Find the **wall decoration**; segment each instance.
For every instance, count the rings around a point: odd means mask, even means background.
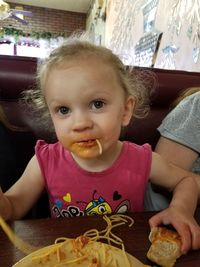
[[[193,0],[192,2],[191,0],[191,5],[186,15],[186,19],[188,22],[188,32],[187,30],[188,36],[191,40],[192,38],[193,46],[192,53],[192,57],[195,63],[199,60],[200,50],[200,1],[198,0]]]
[[[173,1],[171,9],[169,16],[168,23],[168,31],[171,32],[171,38],[172,40],[175,33],[178,36],[180,34],[182,26],[182,19],[181,19],[183,16],[187,7],[187,0],[176,0],[174,1]]]
[[[105,32],[106,12],[106,0],[92,0],[91,3],[89,11],[87,16],[86,25],[86,29],[88,33],[89,31],[90,40],[97,45],[101,45],[104,42]]]
[[[134,59],[133,33],[134,34],[133,28],[135,24],[135,17],[138,13],[142,4],[142,0],[122,0],[124,1],[118,0],[111,0],[107,2],[108,10],[108,15],[110,20],[106,26],[107,28],[112,27],[112,30],[106,35],[110,37],[106,41],[106,45],[113,50],[113,52],[117,54],[125,64],[133,65]],[[115,19],[110,19],[111,16]]]
[[[163,33],[154,31],[147,34],[140,38],[139,42],[137,43],[135,47],[135,51],[134,64],[138,66],[149,67],[153,67],[155,63],[158,50],[160,43],[161,38]]]
[[[199,21],[200,15],[200,0],[122,0],[107,0],[105,40],[102,44],[113,50],[113,52],[120,56],[124,63],[128,65],[140,65],[158,68],[174,69],[192,71],[200,71],[200,25]]]
[[[157,7],[159,0],[150,0],[152,1],[147,1],[147,3],[142,7],[143,13],[143,17],[144,33],[142,37],[139,40],[135,47],[135,49],[134,64],[138,66],[149,67],[153,67],[155,63],[158,49],[159,47],[162,36],[162,32],[159,31],[155,29],[155,19],[156,15]]]
[[[164,59],[161,64],[161,68],[168,69],[176,69],[175,61],[174,57],[175,53],[177,53],[179,49],[180,48],[175,46],[177,45],[169,45],[162,49],[162,51],[164,54]]]
[[[172,6],[170,15],[168,23],[168,30],[170,34],[169,42],[163,50],[162,50],[165,55],[164,57],[164,61],[166,60],[166,51],[168,51],[168,56],[173,54],[177,52],[178,50],[179,49],[174,49],[175,46],[174,37],[179,35],[182,29],[183,22],[187,21],[187,26],[185,35],[190,39],[193,45],[192,46],[191,56],[193,60],[196,64],[199,59],[200,49],[200,1],[198,0],[189,0],[191,1],[183,0],[175,0]],[[162,62],[161,66],[165,65],[165,63],[166,62]],[[173,49],[169,49],[169,47],[173,47]],[[172,64],[174,68],[176,66]],[[171,53],[173,52],[171,51],[177,51],[175,52]]]

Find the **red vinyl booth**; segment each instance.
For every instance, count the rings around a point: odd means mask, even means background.
[[[35,120],[31,116],[26,114],[26,110],[19,104],[20,93],[24,90],[31,88],[35,82],[35,76],[37,65],[37,59],[35,58],[8,56],[0,56],[0,104],[3,108],[10,122],[15,125],[28,127],[28,131],[23,132],[9,131],[11,138],[17,154],[18,167],[21,173],[22,173],[28,161],[34,153],[34,147],[37,139],[44,139],[51,142],[55,140],[52,136],[51,132],[37,124]],[[159,137],[159,133],[157,129],[163,119],[169,111],[169,107],[172,102],[183,89],[193,86],[200,86],[200,73],[196,72],[190,72],[173,70],[151,69],[156,78],[156,87],[151,99],[151,109],[148,116],[143,119],[134,119],[128,127],[123,135],[122,139],[129,140],[138,144],[151,143],[153,150]]]

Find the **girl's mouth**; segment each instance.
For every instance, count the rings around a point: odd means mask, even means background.
[[[77,141],[76,144],[81,147],[91,147],[96,146],[96,139],[88,139],[90,140],[85,140]]]
[[[98,140],[100,139],[89,139],[87,140],[83,140],[75,142],[74,144],[82,149],[89,149],[97,146],[99,151],[100,156],[102,153],[102,145],[100,141]]]

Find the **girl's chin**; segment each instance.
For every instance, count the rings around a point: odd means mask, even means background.
[[[89,154],[86,153],[78,153],[72,152],[73,154],[79,158],[84,159],[93,159],[99,156],[100,155],[94,154],[89,153],[91,154],[87,153]]]
[[[96,153],[92,151],[87,150],[83,151],[73,151],[71,150],[72,153],[78,157],[84,159],[90,159],[95,158],[99,156],[99,153]]]

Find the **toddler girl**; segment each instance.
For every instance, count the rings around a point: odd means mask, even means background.
[[[128,142],[119,141],[121,129],[129,124],[132,116],[142,116],[148,111],[148,93],[139,79],[136,75],[130,75],[118,57],[108,49],[94,45],[84,41],[74,40],[65,43],[53,51],[47,59],[38,68],[38,90],[31,93],[32,101],[40,111],[44,111],[44,118],[48,120],[49,114],[58,140],[55,144],[48,144],[42,140],[38,141],[35,148],[35,154],[30,161],[21,177],[5,194],[0,196],[0,212],[6,220],[20,218],[33,206],[45,187],[48,193],[52,217],[66,217],[88,215],[99,215],[120,212],[139,212],[143,210],[144,194],[148,180],[173,192],[173,198],[168,208],[150,219],[150,226],[156,226],[162,223],[171,224],[177,229],[182,239],[182,251],[186,252],[191,248],[200,248],[200,229],[193,217],[196,206],[198,193],[197,187],[193,178],[187,176],[186,172],[168,163],[157,154],[153,152],[148,144],[141,146]]]

